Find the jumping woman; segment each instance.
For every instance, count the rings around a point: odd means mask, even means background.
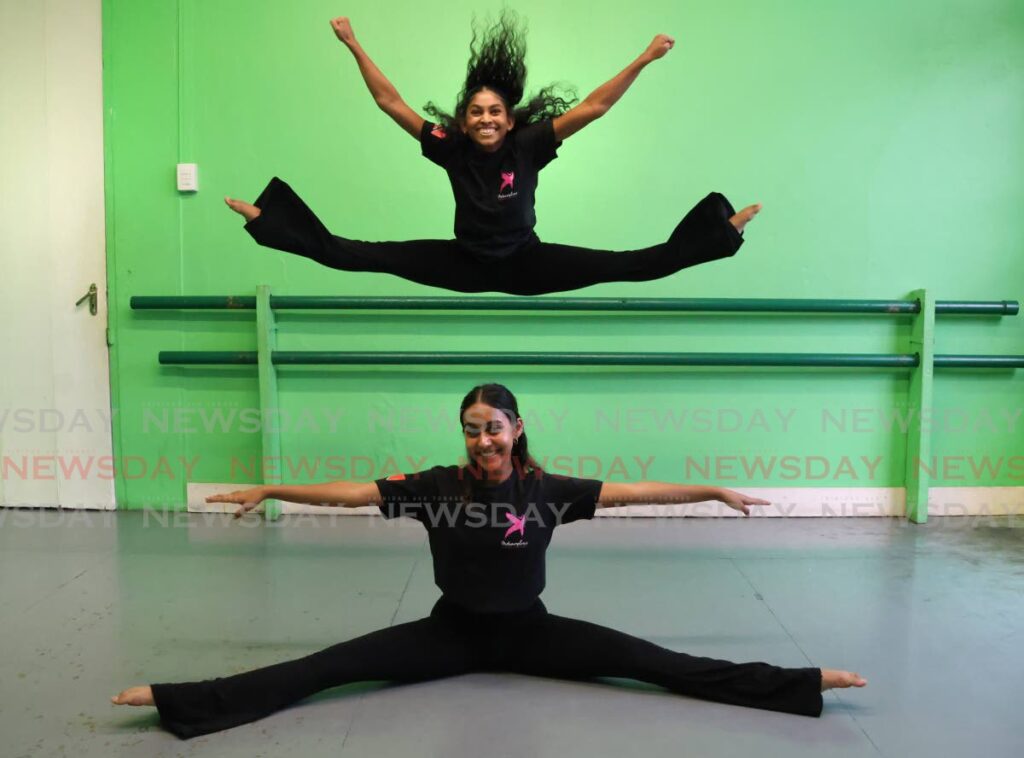
[[[674,45],[674,39],[661,33],[635,61],[576,105],[549,85],[522,105],[526,77],[524,33],[511,11],[504,11],[496,25],[484,31],[479,42],[474,28],[466,79],[452,116],[430,103],[424,109],[433,120],[429,122],[409,107],[355,39],[348,17],[330,21],[336,37],[351,51],[376,104],[421,145],[423,155],[447,171],[455,198],[454,240],[420,240],[397,242],[365,242],[332,235],[290,187],[275,176],[253,204],[226,197],[226,203],[246,219],[246,230],[261,245],[301,255],[338,270],[388,273],[422,284],[463,292],[497,291],[521,296],[572,290],[605,282],[654,280],[691,266],[733,255],[743,242],[741,232],[762,206],[753,204],[736,213],[724,196],[711,192],[680,221],[666,242],[643,249],[613,252],[540,242],[535,233],[534,199],[539,171],[554,159],[560,143],[606,113],[619,100],[646,66],[664,56]]]
[[[112,698],[114,704],[157,706],[163,726],[183,739],[257,720],[322,690],[358,681],[417,682],[485,670],[578,680],[600,677],[631,678],[661,686],[672,692],[713,701],[816,717],[823,709],[822,690],[866,686],[865,680],[850,671],[813,668],[781,668],[762,662],[741,663],[691,656],[603,626],[550,614],[539,598],[545,584],[545,554],[556,526],[593,517],[597,508],[654,502],[675,503],[717,500],[744,514],[767,502],[723,488],[652,482],[614,483],[546,474],[531,455],[515,397],[501,384],[474,387],[462,401],[460,412],[468,465],[437,467],[416,474],[398,475],[368,483],[340,481],[308,486],[268,485],[211,497],[207,501],[237,504],[236,518],[268,498],[341,507],[378,505],[385,518],[412,517],[425,526],[433,559],[435,581],[442,594],[427,618],[390,627],[341,643],[305,657],[232,676],[197,682],[135,686]]]

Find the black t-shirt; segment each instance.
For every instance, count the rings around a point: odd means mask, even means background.
[[[546,120],[514,129],[508,133],[501,147],[493,153],[485,152],[461,132],[453,134],[431,122],[424,122],[420,137],[423,155],[447,171],[456,202],[454,232],[456,240],[480,258],[503,258],[525,244],[537,240],[533,230],[536,220],[534,201],[539,171],[557,156],[556,151],[561,142],[556,141],[552,121]]]
[[[382,498],[380,508],[386,519],[407,516],[419,520],[427,530],[433,560],[435,581],[446,599],[470,611],[485,613],[513,612],[526,609],[534,603],[545,587],[545,553],[556,525],[593,517],[602,485],[601,481],[532,473],[521,476],[515,473],[501,484],[490,485],[475,479],[465,468],[437,466],[417,474],[400,475],[376,481]],[[464,476],[470,481],[470,499],[466,501]]]

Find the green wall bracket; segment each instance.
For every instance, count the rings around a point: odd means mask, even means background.
[[[930,458],[930,433],[923,419],[931,416],[933,393],[935,313],[935,299],[925,290],[916,290],[911,294],[921,302],[921,310],[913,317],[910,347],[920,356],[916,366],[911,372],[908,399],[908,417],[917,421],[907,430],[905,468],[906,516],[912,523],[926,523],[928,512],[928,495],[930,484],[930,477],[926,468],[920,464]]]
[[[277,461],[281,459],[281,449],[280,426],[277,422],[279,415],[279,405],[276,369],[272,360],[272,354],[276,347],[276,321],[270,302],[270,286],[260,285],[257,289],[257,357],[258,369],[263,461]],[[281,513],[280,502],[270,499],[264,502],[264,515],[269,520],[277,520]],[[264,466],[264,484],[281,484],[281,477],[279,467],[275,466],[268,467]]]

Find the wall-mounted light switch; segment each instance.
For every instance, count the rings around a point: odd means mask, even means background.
[[[197,164],[193,163],[179,163],[177,166],[177,190],[192,192],[198,191],[198,173]]]

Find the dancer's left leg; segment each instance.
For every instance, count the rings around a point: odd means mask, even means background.
[[[643,639],[588,622],[547,614],[521,631],[516,647],[518,655],[505,663],[508,670],[534,675],[578,680],[599,677],[629,678],[658,685],[677,693],[713,701],[809,716],[819,716],[822,710],[822,671],[818,668],[784,668],[760,662],[739,663],[694,656],[664,648]]]
[[[531,295],[568,291],[606,282],[647,281],[662,278],[689,267],[731,256],[739,249],[743,241],[740,230],[756,213],[760,206],[752,206],[737,214],[726,198],[718,193],[711,193],[686,214],[676,227],[666,242],[646,248],[629,251],[607,251],[550,243],[538,243],[521,248],[510,256],[493,262],[489,277],[496,289],[514,294]]]

